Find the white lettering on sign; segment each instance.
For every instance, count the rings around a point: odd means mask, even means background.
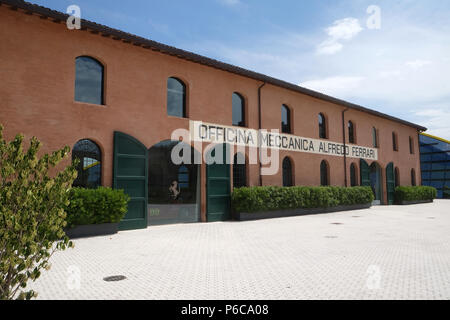
[[[343,143],[339,143],[326,140],[313,139],[275,132],[270,132],[266,130],[257,130],[239,127],[226,126],[215,124],[206,123],[199,121],[190,121],[190,132],[192,141],[216,143],[227,143],[232,145],[236,145],[256,148],[285,150],[289,151],[311,153],[343,157],[345,152],[346,156],[352,158],[359,158],[369,160],[378,160],[378,150],[374,148],[366,147],[350,144],[346,144],[345,149]]]

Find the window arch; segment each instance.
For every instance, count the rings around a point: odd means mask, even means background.
[[[349,121],[348,124],[348,129],[349,143],[350,143],[354,144],[356,140],[355,137],[355,130],[354,123],[351,121]]]
[[[398,151],[398,141],[397,134],[394,132],[392,132],[393,149],[394,151]]]
[[[99,61],[91,57],[85,56],[76,57],[75,66],[75,101],[94,104],[103,105],[104,103],[104,67]]]
[[[396,167],[394,173],[395,171],[395,187],[401,186],[400,185],[400,174],[399,169],[400,168]]]
[[[281,127],[282,133],[292,134],[291,123],[291,112],[288,106],[287,106],[283,104],[281,108]]]
[[[290,187],[294,185],[293,182],[292,162],[291,161],[288,157],[285,157],[282,164],[283,174],[283,186],[286,187]]]
[[[357,172],[356,166],[353,162],[350,167],[350,178],[351,186],[353,187],[358,185]]]
[[[379,147],[378,138],[378,133],[376,128],[374,126],[372,129],[373,146],[374,148],[378,148]]]
[[[232,125],[235,126],[245,127],[246,123],[245,122],[245,101],[243,97],[238,93],[234,92],[232,96]]]
[[[246,160],[245,156],[241,153],[236,153],[234,157],[233,166],[233,186],[234,188],[238,188],[247,186],[247,169]]]
[[[74,187],[93,188],[101,186],[101,174],[102,170],[101,159],[101,151],[98,145],[92,141],[88,139],[84,139],[77,142],[74,146],[72,152],[72,160],[79,159],[79,163],[76,169],[77,169],[78,175],[76,179],[73,184]]]
[[[186,85],[180,80],[173,77],[169,77],[167,83],[167,112],[169,116],[173,116],[182,118],[186,118]]]
[[[323,113],[319,113],[318,117],[319,129],[319,137],[323,139],[327,139],[328,138],[327,136],[326,119]]]
[[[329,170],[328,163],[324,160],[323,160],[320,165],[320,174],[321,186],[328,186],[329,184]]]
[[[411,184],[412,186],[416,186],[416,177],[415,170],[413,169],[411,169]]]

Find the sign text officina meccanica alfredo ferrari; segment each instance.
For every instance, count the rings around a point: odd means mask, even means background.
[[[192,141],[215,143],[227,143],[233,145],[237,145],[256,148],[260,146],[262,148],[284,150],[298,152],[312,153],[326,155],[344,157],[344,144],[325,140],[321,140],[302,137],[263,130],[257,130],[239,127],[227,126],[196,121],[190,121],[190,132]],[[364,159],[369,160],[378,160],[378,150],[374,148],[366,147],[350,144],[346,144],[345,148],[347,157]]]

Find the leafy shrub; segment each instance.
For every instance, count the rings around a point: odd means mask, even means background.
[[[424,186],[400,186],[395,189],[395,200],[397,204],[403,201],[431,200],[435,199],[437,195],[437,191],[434,187]]]
[[[127,207],[130,197],[121,190],[114,190],[110,188],[100,187],[96,189],[73,188],[70,192],[70,203],[66,209],[68,226],[72,227],[78,225],[83,225],[109,223],[117,223],[121,221],[127,211]]]
[[[251,213],[256,212],[303,208],[322,208],[333,207],[341,205],[368,204],[374,200],[374,196],[370,187],[354,187],[350,188],[340,187],[280,187],[267,186],[263,187],[245,187],[234,190],[232,194],[232,207],[234,212],[239,213],[244,212]]]
[[[38,154],[41,144],[34,136],[28,145],[28,149],[24,151],[24,136],[19,134],[9,143],[4,140],[2,134],[3,128],[0,124],[0,300],[19,299],[29,299],[36,297],[37,293],[31,290],[27,292],[25,289],[29,280],[35,281],[41,275],[41,271],[50,268],[49,260],[55,251],[62,250],[74,246],[65,235],[63,229],[66,225],[66,213],[63,208],[68,205],[68,192],[77,174],[75,166],[62,167],[60,172],[53,169],[63,160],[68,157],[70,150],[69,146],[38,158]]]

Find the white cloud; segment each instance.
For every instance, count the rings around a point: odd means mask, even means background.
[[[450,103],[447,107],[441,106],[443,108],[432,106],[428,106],[428,109],[416,112],[414,115],[419,119],[421,119],[421,124],[428,128],[429,128],[428,133],[445,139],[450,140]]]
[[[333,40],[328,40],[323,42],[318,46],[317,51],[318,54],[322,54],[331,55],[336,53],[342,50],[343,49],[343,45],[340,43]]]
[[[414,69],[419,69],[425,66],[432,64],[432,62],[427,60],[416,60],[412,61],[409,61],[405,63],[405,65]]]
[[[353,90],[359,87],[364,79],[364,77],[352,76],[336,76],[317,80],[312,80],[301,83],[300,82],[300,86],[316,91],[324,93],[331,95],[345,95],[349,93],[353,92]]]
[[[344,18],[346,19],[336,20],[331,27],[327,28],[326,31],[328,35],[328,39],[322,42],[317,48],[317,53],[331,55],[336,53],[342,50],[343,46],[342,41],[348,41],[352,39],[364,29],[360,25],[359,20],[354,18]]]

